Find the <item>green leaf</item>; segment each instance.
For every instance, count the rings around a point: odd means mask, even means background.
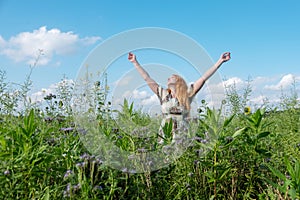
[[[163,131],[166,137],[166,138],[170,138],[172,135],[173,123],[171,118],[170,121],[165,123],[164,128],[163,126]]]
[[[268,150],[255,148],[255,150],[256,152],[265,156],[266,156],[270,157],[271,155],[271,154]]]
[[[267,136],[271,133],[268,131],[264,132],[262,132],[257,135],[257,139],[259,139]]]
[[[262,119],[262,113],[260,109],[258,109],[251,117],[247,117],[247,119],[250,123],[251,125],[257,128],[259,127]]]
[[[279,178],[284,181],[286,180],[286,176],[278,170],[269,165],[267,165],[267,166],[273,174]]]
[[[129,112],[130,116],[134,115],[133,114],[133,101],[130,105]]]
[[[240,135],[246,131],[247,129],[247,127],[243,127],[245,128],[242,128],[236,131],[232,136],[234,138]]]
[[[292,167],[290,162],[287,157],[284,157],[284,160],[288,171],[291,177],[294,177],[295,175],[293,167]]]
[[[228,118],[226,118],[223,124],[223,127],[226,127],[232,120],[235,116],[236,115],[233,115]]]
[[[248,120],[251,125],[255,126],[256,122],[254,118],[253,120],[253,117],[247,117],[246,119]]]
[[[287,169],[288,173],[289,171],[289,175],[290,175],[293,182],[294,187],[298,189],[300,193],[300,162],[297,160],[295,160],[294,168],[293,166],[292,166],[290,161],[289,161],[287,157],[284,158],[284,159]]]
[[[43,197],[43,200],[49,200],[50,198],[49,190],[49,186],[48,185],[45,189],[45,193]]]
[[[229,167],[225,170],[224,170],[222,174],[220,175],[219,180],[222,180],[227,174],[231,169],[231,167]]]
[[[1,146],[0,147],[4,150],[5,150],[7,145],[5,144],[7,144],[5,139],[2,135],[2,137],[0,137],[0,144]]]
[[[295,189],[294,188],[290,188],[292,189],[289,189],[288,193],[292,199],[296,199],[297,195],[297,193]]]

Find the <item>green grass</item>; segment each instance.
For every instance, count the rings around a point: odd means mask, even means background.
[[[102,158],[90,154],[79,138],[83,132],[75,124],[70,109],[69,99],[64,97],[69,94],[57,94],[56,98],[48,96],[45,100],[48,104],[40,107],[33,104],[20,112],[14,105],[25,99],[19,98],[10,99],[7,95],[2,95],[11,90],[2,78],[1,90],[0,141],[0,199],[173,199],[300,199],[300,138],[299,134],[300,118],[299,102],[294,100],[295,96],[285,97],[282,105],[283,109],[266,107],[253,109],[252,113],[244,114],[242,105],[235,98],[231,98],[221,106],[232,107],[226,113],[208,108],[204,101],[197,120],[193,122],[197,129],[192,145],[185,151],[183,155],[166,167],[153,171],[135,174],[113,169],[103,164]],[[116,122],[106,115],[112,111],[104,111],[102,101],[98,128],[102,129],[106,137],[122,149],[130,151],[136,151],[144,145],[148,145],[155,149],[156,137],[150,138],[146,143],[129,135],[125,131],[116,128]],[[126,119],[135,124],[142,126],[158,122],[157,120],[134,109],[134,105],[124,101],[123,110],[117,113],[119,122]],[[68,89],[59,88],[64,92]],[[99,102],[104,98],[98,98]]]

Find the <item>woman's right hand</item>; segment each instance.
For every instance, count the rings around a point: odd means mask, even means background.
[[[135,54],[134,54],[130,52],[128,55],[128,60],[133,63],[137,62],[136,61],[136,57]]]

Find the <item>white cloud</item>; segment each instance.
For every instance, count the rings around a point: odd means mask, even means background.
[[[114,83],[112,83],[118,87],[123,86],[124,86],[128,85],[132,80],[134,77],[130,76],[125,76],[123,77],[119,80]]]
[[[128,90],[126,91],[125,91],[121,97],[122,99],[127,98],[125,99],[131,98],[132,94],[132,91]],[[118,96],[117,95],[117,97],[118,97]]]
[[[32,93],[30,99],[31,97],[32,102],[42,102],[45,96],[49,95],[50,94],[56,94],[57,90],[57,88],[61,86],[62,87],[66,87],[70,86],[74,84],[74,81],[71,79],[65,79],[57,83],[52,84],[47,88],[43,88],[40,90],[36,92]]]
[[[202,101],[200,100],[205,99],[208,104],[208,106],[212,107],[216,107],[216,108],[220,106],[223,99],[224,100],[226,97],[226,88],[230,88],[235,85],[235,89],[238,91],[242,89],[246,86],[247,83],[241,79],[237,77],[232,77],[227,80],[217,83],[212,83],[214,84],[208,83],[205,84],[205,85],[199,93],[202,97],[203,98],[198,98],[198,101]]]
[[[0,47],[4,46],[5,45],[5,41],[1,35],[0,36]]]
[[[140,103],[140,105],[145,106],[150,106],[148,105],[152,106],[155,105],[159,105],[160,103],[158,98],[156,94],[155,94],[153,95],[152,95],[148,98],[143,99]]]
[[[129,99],[137,103],[137,104],[144,105],[148,105],[152,103],[150,102],[155,102],[159,103],[157,96],[155,94],[153,95],[148,92],[144,90],[140,91],[138,90],[134,90],[132,91],[128,90],[124,92],[121,98],[124,99],[124,98]],[[156,101],[154,100],[157,99]]]
[[[256,96],[250,99],[251,104],[256,105],[262,105],[267,99],[268,98],[264,95],[259,95],[257,96]]]
[[[225,87],[230,86],[236,84],[236,85],[240,85],[244,83],[244,81],[237,77],[232,77],[234,78],[231,78],[225,81],[223,81],[223,84]]]
[[[45,65],[50,62],[54,55],[66,55],[71,54],[77,51],[80,47],[90,45],[100,40],[100,37],[90,37],[80,38],[79,35],[75,34],[72,32],[63,32],[60,30],[55,28],[47,30],[46,26],[43,26],[38,29],[31,32],[22,32],[14,36],[7,40],[7,41],[0,36],[0,54],[5,56],[17,62],[22,62],[24,61],[29,64],[33,64],[38,55],[39,50],[43,50],[43,55],[40,59],[38,63],[40,65]]]
[[[289,95],[291,91],[292,84],[296,81],[296,92],[300,95],[298,86],[300,81],[300,76],[292,75],[293,74],[288,74],[280,78],[278,76],[266,77],[256,77],[251,81],[249,82],[251,90],[248,103],[251,105],[261,105],[265,103],[276,105],[281,101],[282,92],[285,94]],[[203,99],[205,99],[209,106],[213,106],[218,107],[225,96],[224,97],[225,92],[224,87],[229,88],[235,84],[234,88],[239,95],[241,96],[243,95],[248,84],[248,80],[243,80],[237,77],[233,77],[219,83],[211,84],[207,83],[202,89],[199,93],[199,96],[197,100],[199,103]],[[230,90],[227,91],[230,92]]]
[[[288,75],[283,76],[280,81],[276,84],[271,85],[267,85],[266,84],[265,89],[273,90],[277,90],[288,89],[292,85],[294,81],[299,79],[299,77],[296,77],[291,74],[286,74]]]
[[[51,93],[52,94],[54,94],[56,90],[56,86],[57,88],[56,84],[52,84],[47,88],[42,88],[42,89],[38,91],[33,93],[30,98],[31,98],[32,102],[42,102],[45,96]]]
[[[147,92],[143,90],[143,91],[134,90],[132,93],[132,97],[135,99],[142,99],[146,98],[150,96]]]

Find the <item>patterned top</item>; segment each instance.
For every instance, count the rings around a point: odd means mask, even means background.
[[[172,130],[173,139],[177,139],[176,138],[180,133],[184,133],[188,127],[187,125],[188,125],[186,120],[188,115],[189,115],[189,111],[184,108],[184,106],[181,106],[177,98],[173,98],[170,92],[160,86],[159,86],[157,91],[157,95],[160,101],[161,105],[161,109],[163,116],[163,120],[162,120],[159,132],[160,136],[164,137],[163,127],[164,127],[166,122],[170,122],[170,119],[172,119],[173,125],[173,132]],[[188,90],[189,93],[193,88],[193,84],[191,84]],[[189,98],[189,101],[192,102],[194,96],[193,96]],[[164,141],[159,141],[160,143]]]

